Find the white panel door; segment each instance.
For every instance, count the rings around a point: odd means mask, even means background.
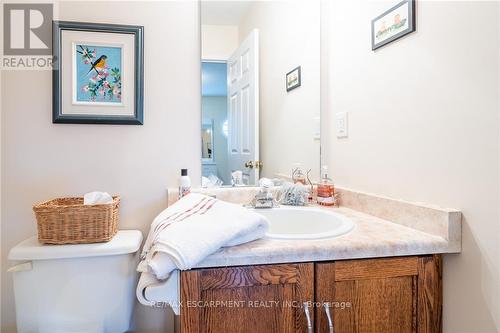
[[[254,29],[247,37],[233,54],[228,61],[228,144],[229,168],[231,172],[239,170],[243,172],[244,178],[248,184],[253,185],[259,178],[259,168],[254,165],[259,158],[259,45],[258,30]],[[255,167],[249,167],[250,163]]]

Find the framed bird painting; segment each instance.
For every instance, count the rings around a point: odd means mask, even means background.
[[[53,21],[53,44],[54,62],[53,83],[53,123],[106,124],[128,124],[143,125],[143,27],[137,26],[59,21]]]

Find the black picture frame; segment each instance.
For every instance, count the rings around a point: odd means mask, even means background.
[[[371,33],[372,49],[373,51],[386,45],[407,35],[415,31],[416,31],[416,0],[404,0],[386,11],[375,18],[371,22]],[[389,14],[405,4],[408,4],[408,28],[400,32],[393,36],[382,41],[378,43],[375,43],[375,23],[382,18],[388,14]]]
[[[286,74],[285,79],[286,91],[288,92],[292,90],[301,86],[301,66],[299,66],[295,68],[287,73]],[[298,82],[294,84],[289,86],[288,83],[288,76],[295,72],[296,70],[298,73]]]
[[[144,27],[140,26],[109,24],[63,21],[53,21],[53,55],[56,65],[53,71],[53,123],[80,124],[101,124],[124,125],[143,125],[144,95]],[[119,116],[105,115],[101,116],[93,115],[73,115],[63,114],[62,109],[62,91],[61,87],[62,77],[62,72],[59,65],[61,57],[61,50],[62,34],[63,30],[98,32],[124,34],[130,34],[134,35],[134,73],[135,89],[134,93],[135,97],[134,112],[134,116]]]

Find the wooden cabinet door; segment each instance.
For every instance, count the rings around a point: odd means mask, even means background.
[[[409,257],[338,261],[334,263],[320,263],[315,265],[316,285],[316,302],[320,303],[329,302],[334,333],[378,333],[403,333],[407,332],[432,333],[441,332],[441,313],[442,301],[441,278],[441,256],[436,256]],[[331,332],[324,307],[317,307],[316,312],[316,333]]]
[[[303,302],[312,302],[314,297],[314,264],[310,263],[303,264],[288,264],[201,269],[181,272],[181,333],[211,332],[218,333],[250,333],[307,332],[307,320],[302,306]],[[310,312],[311,321],[314,321],[314,312],[311,307]]]

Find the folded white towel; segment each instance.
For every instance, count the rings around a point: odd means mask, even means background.
[[[84,197],[84,205],[104,204],[108,204],[113,202],[113,199],[111,195],[110,195],[106,192],[100,192],[94,191],[96,192],[90,192],[85,194]]]
[[[190,269],[207,257],[222,247],[233,246],[255,240],[263,237],[268,229],[268,222],[265,217],[241,206],[225,202],[200,194],[191,193],[183,198],[173,205],[162,212],[153,222],[147,239],[145,243],[138,268],[140,272],[152,274],[155,278],[160,280],[168,278],[171,272],[177,269],[184,270]],[[151,282],[151,276],[140,279],[144,281],[137,289],[137,295],[145,295],[145,290],[149,285],[153,286],[157,281]],[[143,302],[138,296],[140,302],[147,305],[147,300]]]

